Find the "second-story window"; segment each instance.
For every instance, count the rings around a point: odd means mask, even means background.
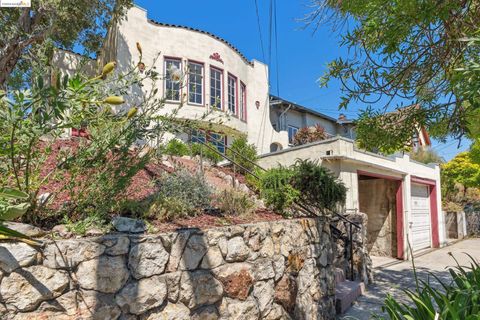
[[[240,119],[246,121],[247,112],[246,105],[246,87],[244,83],[241,83],[240,88],[240,101],[239,106],[240,110],[239,111]]]
[[[288,136],[289,144],[293,144],[294,138],[299,129],[297,127],[291,126],[289,124],[288,129]]]
[[[189,76],[188,83],[188,102],[190,103],[202,105],[203,103],[203,65],[198,63],[189,62],[188,67],[188,72]]]
[[[213,108],[222,109],[222,87],[223,75],[222,71],[214,68],[210,68],[210,104]]]
[[[237,79],[229,74],[228,79],[228,109],[232,114],[236,115],[237,108],[236,107],[236,93]]]
[[[170,101],[180,102],[181,75],[181,60],[177,59],[173,59],[167,58],[165,61],[165,98]]]

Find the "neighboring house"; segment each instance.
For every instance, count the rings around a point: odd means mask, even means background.
[[[259,164],[266,168],[293,164],[297,158],[317,160],[323,166],[330,168],[345,184],[348,189],[345,211],[361,211],[368,215],[368,239],[370,254],[406,258],[407,238],[411,242],[414,251],[442,245],[446,242],[444,223],[441,207],[440,176],[439,166],[435,164],[425,165],[410,160],[408,155],[388,157],[356,149],[354,123],[343,116],[336,119],[281,98],[269,95],[268,68],[265,64],[256,60],[249,61],[232,44],[210,33],[187,27],[159,23],[148,19],[146,11],[138,7],[129,9],[126,20],[109,30],[103,52],[100,56],[99,66],[108,61],[116,61],[119,69],[124,70],[138,59],[137,42],[143,47],[143,61],[148,65],[157,57],[155,68],[165,76],[159,83],[158,95],[167,99],[166,107],[163,112],[168,113],[178,107],[183,96],[186,104],[178,112],[178,118],[198,120],[207,112],[207,116],[204,121],[211,123],[222,122],[207,138],[202,130],[189,135],[180,135],[176,138],[194,141],[211,139],[223,141],[229,146],[237,134],[245,134],[249,142],[255,145],[260,155]],[[299,146],[291,146],[292,139],[299,128],[322,125],[329,139]],[[56,58],[69,71],[77,59],[69,52],[63,52],[64,60]],[[420,129],[415,141],[419,144],[426,145],[430,143],[425,130]],[[177,81],[173,74],[181,72],[183,80]],[[220,152],[226,151],[222,143],[217,143],[217,147]]]
[[[340,136],[352,139],[356,138],[355,137],[353,122],[349,120],[343,115],[336,119],[329,116],[281,98],[271,95],[270,98],[270,119],[274,128],[277,132],[287,132],[288,136],[288,145],[283,145],[279,142],[274,142],[271,147],[272,152],[284,149],[292,146],[294,137],[299,129],[319,125],[324,128],[328,137]]]

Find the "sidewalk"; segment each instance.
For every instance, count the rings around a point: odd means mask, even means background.
[[[415,289],[415,282],[412,267],[412,261],[398,261],[398,263],[390,259],[385,259],[376,259],[375,263],[381,265],[375,268],[375,283],[368,286],[365,295],[361,296],[353,306],[343,315],[338,317],[338,319],[356,319],[365,320],[369,319],[373,313],[381,314],[381,307],[386,296],[389,293],[400,301],[404,301],[405,296],[402,290],[406,288]],[[455,265],[455,261],[447,254],[451,252],[461,265],[470,265],[469,257],[463,253],[468,253],[478,261],[480,261],[480,238],[474,238],[461,241],[449,246],[429,252],[416,258],[415,263],[419,278],[426,281],[429,277],[430,271],[442,280],[449,280],[450,278],[447,268]],[[433,279],[432,280],[433,285],[439,285]]]

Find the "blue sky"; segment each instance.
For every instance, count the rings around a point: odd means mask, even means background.
[[[278,51],[278,69],[275,65],[275,49],[272,45],[272,56],[273,67],[270,63],[271,93],[275,94],[279,93],[281,97],[334,117],[344,112],[347,116],[354,119],[359,110],[366,108],[365,105],[350,106],[347,110],[337,110],[341,95],[338,83],[331,83],[328,88],[320,88],[317,81],[326,69],[327,63],[337,57],[348,55],[346,49],[340,47],[338,34],[333,33],[328,27],[322,27],[314,34],[312,29],[305,29],[305,24],[300,20],[311,10],[309,0],[289,1],[278,0],[277,5]],[[209,0],[201,1],[196,0],[168,1],[136,0],[136,4],[147,9],[149,18],[162,22],[189,26],[208,31],[224,38],[235,46],[249,59],[255,59],[268,63],[269,31],[269,0],[258,0],[259,9],[265,56],[263,56],[261,46],[254,0],[232,1]],[[447,160],[451,159],[457,153],[468,148],[468,141],[463,141],[459,151],[457,141],[452,140],[442,144],[435,142],[433,147]],[[279,87],[276,86],[278,70]],[[412,101],[404,101],[405,105]]]

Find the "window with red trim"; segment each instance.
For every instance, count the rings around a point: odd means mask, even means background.
[[[188,62],[188,76],[189,74],[188,83],[188,102],[195,104],[203,105],[203,64],[192,62]]]
[[[181,70],[181,60],[179,59],[165,58],[165,98],[170,101],[180,102],[180,94]]]
[[[222,109],[222,89],[223,73],[222,71],[215,68],[211,68],[210,71],[210,104],[213,108]]]
[[[246,86],[245,84],[241,82],[240,87],[240,101],[239,106],[240,110],[239,111],[240,119],[244,121],[246,121],[247,112],[246,99]]]
[[[227,90],[228,96],[228,111],[235,115],[237,114],[237,99],[236,95],[237,87],[237,80],[234,76],[230,75],[228,75],[228,92]]]

